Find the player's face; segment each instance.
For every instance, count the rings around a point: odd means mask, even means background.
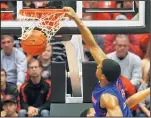
[[[107,81],[104,75],[103,73],[102,75],[102,63],[98,65],[97,68],[96,72],[96,76],[99,81]]]
[[[4,111],[8,114],[6,115],[10,117],[16,112],[17,107],[16,103],[8,102],[10,103],[5,103],[3,106]]]
[[[5,86],[3,85],[6,84],[6,76],[4,71],[1,71],[1,86]]]
[[[117,38],[115,43],[115,47],[116,53],[118,57],[123,58],[126,56],[129,49],[129,41],[127,40],[122,40]]]
[[[43,58],[41,59],[47,60],[51,59],[52,53],[52,48],[49,44],[49,46],[47,46],[46,50],[42,53],[41,57]]]
[[[29,75],[32,77],[39,77],[41,74],[42,69],[41,68],[38,62],[39,61],[36,61],[32,62],[29,66]]]
[[[7,37],[1,41],[1,46],[5,53],[7,54],[11,54],[13,50],[14,42],[13,40],[8,37]]]
[[[96,75],[97,79],[100,80],[101,80],[102,70],[101,72],[102,68],[102,64],[100,64],[97,66]]]

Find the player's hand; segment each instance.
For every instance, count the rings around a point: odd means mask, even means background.
[[[1,111],[1,117],[6,117],[7,113],[5,111]]]
[[[69,18],[73,19],[77,17],[77,16],[74,10],[72,9],[74,8],[69,7],[65,7],[63,8],[66,12],[66,14]]]

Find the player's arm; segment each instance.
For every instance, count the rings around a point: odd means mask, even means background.
[[[119,105],[118,101],[116,97],[110,94],[104,94],[101,96],[100,103],[100,107],[102,108],[106,108],[107,110],[107,115],[105,116],[123,116],[122,112]]]
[[[132,108],[133,107],[142,101],[148,96],[150,95],[150,88],[146,89],[136,93],[127,99],[126,102],[129,108]]]
[[[68,7],[64,7],[65,10],[68,17],[74,20],[78,27],[81,33],[82,37],[82,38],[84,41],[87,47],[87,49],[88,47],[91,53],[94,58],[94,59],[98,65],[105,59],[107,58],[106,54],[103,52],[96,42],[91,32],[84,24],[76,14],[72,8]]]

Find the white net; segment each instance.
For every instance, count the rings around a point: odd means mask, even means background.
[[[22,33],[20,39],[26,40],[30,35],[33,29],[34,30],[35,28],[40,30],[41,31],[46,35],[48,42],[52,39],[52,35],[53,37],[59,29],[64,25],[62,24],[66,22],[68,18],[66,17],[65,16],[65,12],[61,12],[57,11],[56,12],[48,13],[42,13],[44,14],[40,13],[38,14],[37,12],[30,14],[24,13],[22,16],[20,13],[19,18],[19,19],[21,22]],[[31,25],[28,27],[22,22],[26,22],[27,24],[27,21],[30,21]],[[62,21],[64,22],[61,22]]]

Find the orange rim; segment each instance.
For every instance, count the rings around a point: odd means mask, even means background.
[[[35,13],[39,14],[43,14],[54,13],[59,13],[57,12],[61,13],[60,12],[64,13],[66,11],[63,9],[22,9],[22,11],[21,9],[19,13],[22,15],[26,15],[26,13],[30,14],[28,13],[33,14],[37,14]]]

